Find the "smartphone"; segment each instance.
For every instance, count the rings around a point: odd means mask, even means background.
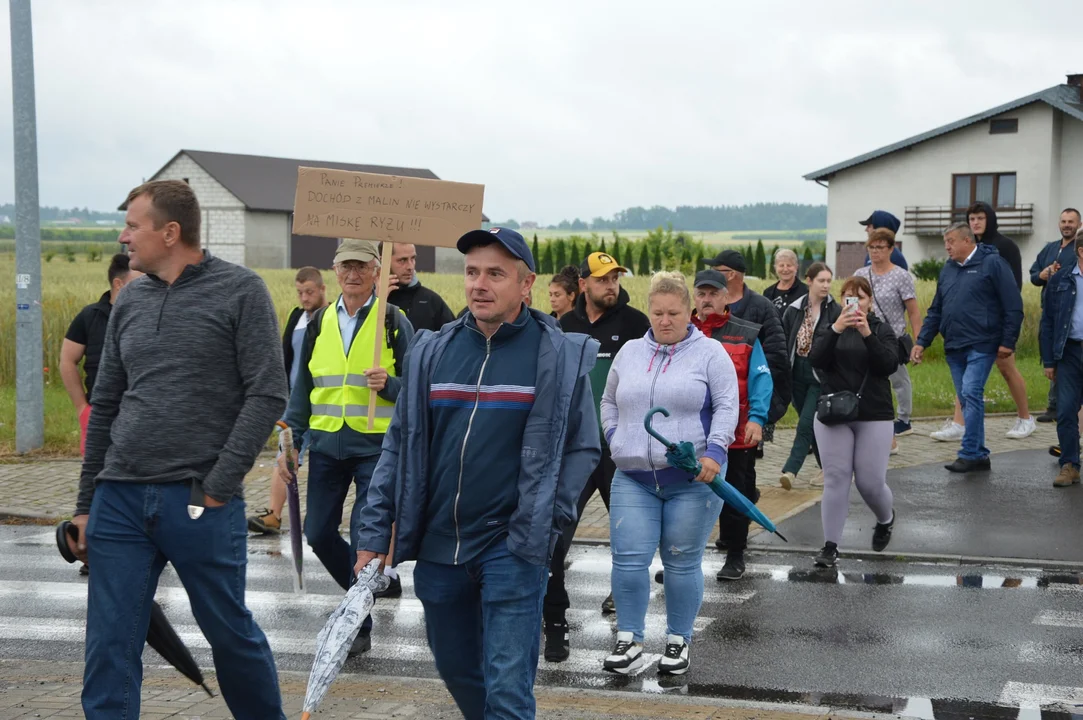
[[[849,296],[844,299],[846,308],[855,307],[859,305],[859,298],[853,296]]]

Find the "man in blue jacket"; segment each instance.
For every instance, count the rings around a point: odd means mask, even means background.
[[[388,552],[393,521],[397,529],[394,563],[415,560],[414,589],[424,608],[427,636],[436,667],[466,719],[535,717],[534,682],[539,656],[543,601],[553,549],[566,527],[575,521],[577,499],[600,458],[600,432],[589,378],[599,343],[578,333],[563,334],[554,319],[524,304],[535,279],[533,255],[520,234],[504,228],[469,231],[456,244],[465,257],[465,285],[469,312],[437,332],[421,331],[406,357],[401,389],[362,515],[358,538],[357,569]]]
[[[984,409],[983,390],[996,358],[1013,355],[1023,316],[1022,298],[1011,269],[993,246],[984,243],[979,244],[967,223],[955,223],[944,231],[945,248],[949,257],[940,274],[935,295],[910,358],[916,365],[921,362],[924,350],[932,343],[938,333],[944,336],[945,358],[950,368],[957,396],[962,404],[965,426],[960,452],[956,460],[945,467],[952,472],[962,473],[990,469],[989,451],[984,445]]]
[[[1075,253],[1074,262],[1064,264],[1047,280],[1040,330],[1040,347],[1046,378],[1056,382],[1057,394],[1057,429],[1060,451],[1060,470],[1054,481],[1054,487],[1066,487],[1080,482],[1080,432],[1077,414],[1083,401],[1083,292],[1079,292],[1083,284],[1083,232],[1078,232],[1072,244]]]
[[[1059,224],[1060,238],[1050,242],[1043,247],[1030,269],[1030,277],[1032,284],[1041,288],[1041,301],[1043,309],[1049,280],[1064,266],[1071,267],[1075,266],[1074,241],[1077,232],[1081,226],[1081,214],[1076,208],[1065,208],[1060,215]],[[1045,423],[1054,422],[1057,418],[1057,397],[1056,380],[1050,382],[1046,411],[1037,417],[1037,421]]]

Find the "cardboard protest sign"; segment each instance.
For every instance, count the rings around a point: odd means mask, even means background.
[[[393,243],[448,247],[455,247],[457,239],[468,231],[481,228],[484,185],[328,169],[299,167],[292,234],[377,241],[383,242],[381,264],[383,268],[378,283],[377,298],[387,299]],[[374,358],[372,368],[380,367],[381,340],[384,336],[385,312],[378,312],[376,319]],[[376,393],[371,391],[367,420],[371,428],[375,418]]]
[[[446,247],[454,247],[458,238],[467,231],[481,228],[484,185],[328,169],[299,167],[293,225],[293,234],[356,239]]]

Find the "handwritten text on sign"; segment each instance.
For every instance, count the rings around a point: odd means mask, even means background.
[[[326,169],[300,167],[298,173],[298,181],[294,212],[293,234],[398,242],[434,246],[454,247],[458,238],[467,231],[481,227],[484,185]]]

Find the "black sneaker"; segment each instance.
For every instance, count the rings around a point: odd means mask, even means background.
[[[720,535],[716,540],[715,543],[716,548],[721,551],[726,551],[728,547],[726,540]]]
[[[616,645],[613,651],[603,662],[603,669],[608,672],[626,675],[632,673],[642,667],[645,661],[640,643],[634,642],[632,632],[618,632]]]
[[[561,662],[567,660],[570,655],[570,631],[568,625],[566,621],[559,623],[546,623],[544,633],[545,644],[544,649],[544,659],[549,662]]]
[[[655,574],[654,579],[657,584],[664,584],[664,570],[658,570]]]
[[[389,584],[386,589],[373,593],[373,599],[388,599],[401,597],[402,593],[402,587],[400,578],[396,576],[389,578]]]
[[[1057,414],[1055,409],[1048,409],[1035,418],[1038,423],[1052,423],[1056,422],[1056,416]]]
[[[682,675],[687,672],[689,665],[689,648],[683,637],[679,635],[668,635],[665,650],[657,665],[659,674]]]
[[[872,542],[872,549],[877,552],[881,552],[886,548],[890,541],[895,520],[895,513],[893,509],[893,513],[890,522],[885,524],[877,522],[874,531]]]
[[[89,566],[85,563],[81,565],[78,572],[80,576],[89,576]]]
[[[716,575],[717,581],[734,581],[742,578],[746,569],[745,562],[742,551],[729,551],[724,565]]]
[[[832,542],[827,542],[814,561],[817,567],[826,568],[831,568],[836,566],[838,557],[838,551],[837,544]]]
[[[1060,445],[1051,445],[1048,450],[1048,451],[1051,456],[1059,458],[1062,453]]]
[[[367,652],[371,649],[371,633],[360,631],[352,643],[347,655],[350,657]]]
[[[615,604],[612,593],[610,593],[601,605],[601,611],[603,615],[614,614],[616,611]]]

